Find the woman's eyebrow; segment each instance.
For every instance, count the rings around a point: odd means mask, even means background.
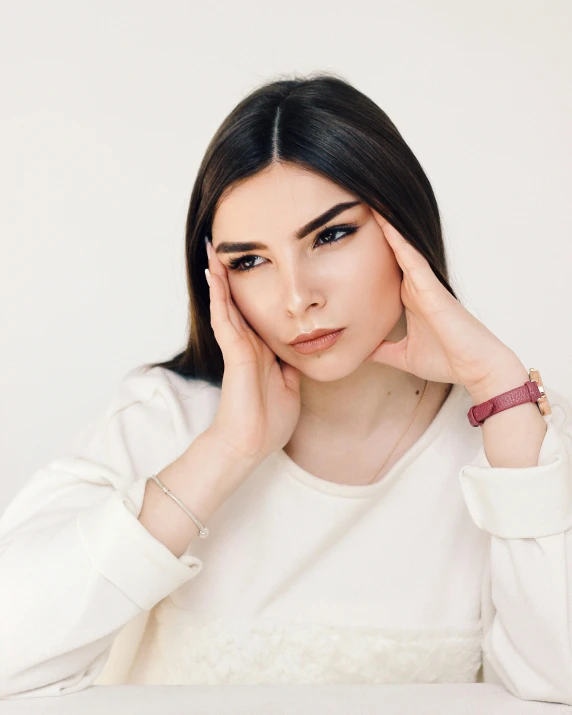
[[[296,231],[294,235],[296,239],[301,240],[314,231],[334,218],[334,217],[348,209],[362,203],[360,200],[348,202],[343,202],[336,204],[323,213],[306,224]],[[216,253],[223,253],[225,254],[255,250],[265,250],[268,248],[265,244],[257,242],[221,242],[216,248]]]

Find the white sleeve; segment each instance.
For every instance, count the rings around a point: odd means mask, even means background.
[[[52,696],[76,692],[90,686],[105,666],[114,638],[123,626],[199,573],[203,563],[192,554],[192,545],[178,558],[137,520],[142,507],[145,485],[150,476],[177,458],[188,445],[181,444],[181,403],[161,367],[143,375],[137,367],[122,380],[110,408],[76,434],[72,450],[38,470],[11,501],[0,518],[0,698]]]
[[[492,614],[483,634],[483,656],[493,669],[490,679],[501,683],[514,695],[524,700],[535,700],[572,705],[572,407],[566,397],[546,389],[553,413],[544,417],[547,427],[536,466],[524,468],[491,467],[482,444],[471,464],[463,467],[460,473],[461,487],[468,510],[476,525],[490,534],[490,547],[487,568],[490,581],[490,595],[484,608]]]

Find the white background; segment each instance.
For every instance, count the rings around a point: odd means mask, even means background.
[[[227,113],[258,84],[292,72],[335,71],[371,97],[388,114],[418,158],[431,181],[441,209],[453,284],[463,302],[530,367],[538,367],[546,384],[572,400],[572,289],[571,285],[572,105],[572,3],[567,0],[532,0],[323,2],[314,0],[275,2],[92,1],[10,2],[0,2],[0,190],[1,390],[0,510],[34,471],[56,455],[75,429],[107,406],[112,390],[125,372],[141,363],[167,359],[184,347],[187,304],[184,257],[184,225],[192,184],[208,142]]]

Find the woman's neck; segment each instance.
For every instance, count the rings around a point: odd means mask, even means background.
[[[338,434],[351,442],[368,438],[389,420],[396,422],[410,417],[421,397],[426,380],[387,365],[376,363],[363,363],[356,371],[341,380],[322,382],[302,377],[300,385],[301,411],[297,429],[318,433],[322,430],[331,436]],[[444,389],[447,385],[440,383],[429,383],[424,401],[440,387]]]

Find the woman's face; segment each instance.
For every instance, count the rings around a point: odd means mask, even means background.
[[[403,336],[403,305],[400,298],[401,270],[379,224],[367,204],[359,203],[358,197],[329,180],[292,164],[273,164],[270,168],[250,178],[233,189],[221,202],[215,213],[212,229],[212,242],[219,258],[227,268],[231,293],[237,307],[251,327],[280,359],[298,368],[305,375],[320,382],[341,379],[353,372],[385,338],[398,339]],[[300,354],[288,343],[300,333],[318,328],[345,329],[340,338],[328,349],[306,355]],[[299,238],[295,235],[301,228],[341,202],[357,203]],[[233,243],[256,243],[265,245],[257,248],[224,247]],[[341,228],[346,224],[355,224],[356,228]]]

